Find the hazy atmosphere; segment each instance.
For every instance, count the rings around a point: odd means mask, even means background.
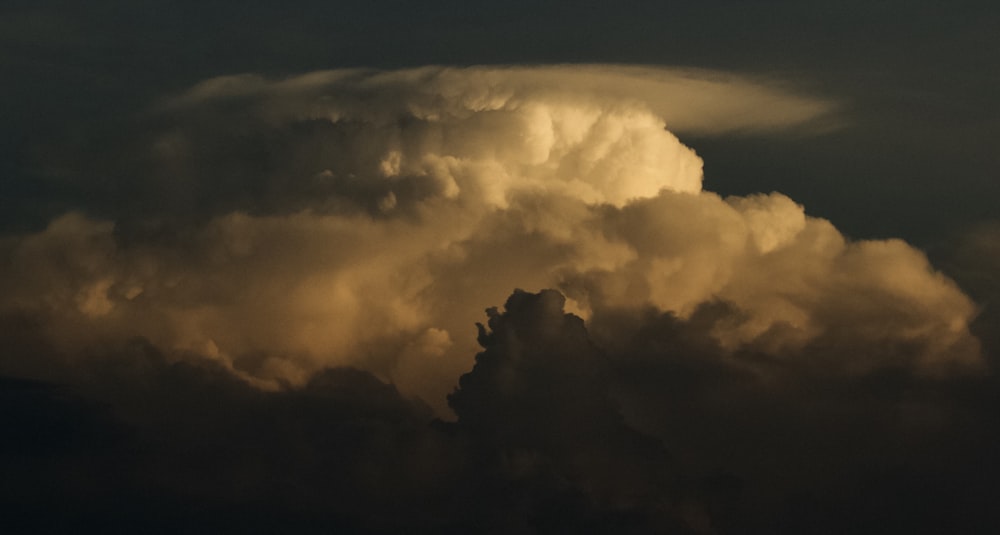
[[[151,2],[6,2],[0,8],[3,119],[0,123],[0,529],[5,533],[682,533],[686,534],[855,533],[995,533],[999,530],[1000,314],[1000,106],[1000,7],[928,2],[739,2],[574,4]]]

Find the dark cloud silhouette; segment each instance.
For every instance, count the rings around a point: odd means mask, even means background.
[[[511,533],[631,532],[677,530],[684,524],[671,512],[663,452],[656,441],[628,429],[608,399],[600,369],[593,367],[600,351],[589,342],[581,320],[562,313],[562,297],[552,291],[540,295],[514,294],[504,315],[495,313],[477,365],[450,399],[460,416],[456,423],[439,422],[424,404],[406,398],[367,372],[345,368],[324,370],[300,388],[263,393],[218,367],[170,361],[161,351],[142,340],[106,349],[79,366],[52,359],[46,364],[67,381],[61,384],[20,379],[3,379],[3,409],[3,527],[6,532],[57,533],[67,529],[160,532],[266,532],[449,533],[478,532]],[[511,390],[497,391],[497,370],[486,363],[498,364]],[[584,367],[567,375],[559,369],[576,357]],[[540,383],[533,372],[547,368],[549,383]],[[24,351],[7,338],[9,352]],[[531,324],[537,319],[549,326],[540,330]],[[584,347],[590,354],[571,354]]]
[[[700,474],[721,470],[736,477],[743,486],[739,525],[725,524],[726,529],[741,533],[791,532],[930,533],[960,529],[983,531],[996,524],[996,518],[980,499],[997,473],[984,436],[995,434],[995,418],[987,415],[995,406],[994,379],[979,377],[928,378],[879,358],[878,352],[898,352],[902,349],[875,345],[865,347],[869,357],[890,363],[863,374],[838,374],[822,361],[853,349],[807,347],[779,359],[750,350],[731,353],[721,350],[711,335],[714,326],[741,314],[728,303],[706,304],[686,320],[649,310],[605,310],[590,320],[594,340],[607,347],[616,368],[614,394],[627,421],[640,431],[660,438],[679,465]]]
[[[113,530],[223,532],[327,532],[332,529],[370,533],[402,531],[407,522],[432,528],[438,520],[421,510],[422,506],[443,513],[444,505],[428,506],[447,497],[450,455],[446,437],[431,434],[429,408],[399,396],[395,389],[366,373],[349,369],[330,369],[295,391],[264,393],[236,379],[223,370],[167,362],[158,350],[139,341],[95,359],[71,385],[59,386],[10,379],[4,381],[4,531],[16,533]]]
[[[563,312],[565,298],[551,289],[535,295],[517,291],[507,301],[504,312],[490,309],[489,331],[480,325],[480,342],[486,349],[477,356],[474,369],[460,379],[459,388],[449,396],[449,403],[458,418],[456,427],[470,434],[480,450],[488,452],[506,477],[528,483],[551,480],[574,492],[599,511],[630,515],[649,515],[647,530],[659,531],[676,522],[675,502],[678,498],[672,487],[673,476],[667,454],[656,440],[628,427],[609,395],[607,356],[590,340],[582,319]]]
[[[363,371],[347,368],[326,369],[300,387],[265,393],[218,366],[177,361],[143,340],[105,349],[83,364],[47,363],[54,381],[3,378],[0,459],[5,476],[0,488],[5,533],[39,533],[116,531],[177,532],[510,533],[935,533],[948,530],[988,534],[1000,524],[991,504],[998,473],[989,438],[1000,436],[995,380],[979,378],[931,379],[893,368],[863,376],[829,376],[802,359],[792,364],[752,354],[728,355],[710,336],[712,325],[735,312],[725,304],[706,305],[686,320],[655,311],[605,310],[586,323],[564,310],[565,298],[551,290],[535,294],[516,291],[480,330],[481,351],[448,400],[458,419],[438,421],[428,407]],[[5,333],[5,353],[38,350],[8,329]]]

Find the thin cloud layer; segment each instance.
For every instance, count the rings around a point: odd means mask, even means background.
[[[570,299],[568,307],[586,319],[609,310],[652,310],[686,319],[706,304],[723,303],[731,312],[708,333],[720,349],[705,358],[732,360],[747,352],[853,375],[900,367],[933,377],[981,367],[978,343],[968,330],[976,308],[957,286],[931,267],[922,253],[900,241],[851,241],[780,193],[724,198],[702,189],[701,159],[667,129],[706,133],[802,126],[824,117],[831,104],[723,75],[625,67],[564,67],[437,69],[379,72],[353,70],[318,72],[278,82],[244,75],[209,80],[151,110],[132,131],[62,165],[64,178],[98,184],[88,215],[73,212],[56,219],[43,231],[5,238],[1,309],[7,318],[29,318],[47,342],[69,361],[82,358],[83,348],[109,346],[139,337],[180,361],[209,361],[264,389],[303,384],[323,368],[347,365],[366,370],[446,412],[442,399],[471,364],[476,345],[469,325],[485,306],[503,301],[512,288],[560,288]]]

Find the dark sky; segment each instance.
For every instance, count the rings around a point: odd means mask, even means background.
[[[1000,7],[991,2],[876,1],[510,2],[6,1],[0,3],[0,481],[0,533],[872,533],[1000,533],[1000,460],[993,445],[1000,439],[1000,153]],[[830,103],[829,112],[769,128],[756,123],[800,104]],[[691,102],[635,103],[693,78],[718,101],[707,103],[689,88],[675,94]],[[661,108],[687,120],[677,128],[655,116]],[[704,162],[703,190],[691,186],[698,162],[688,147]]]

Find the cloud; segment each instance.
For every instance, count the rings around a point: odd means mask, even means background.
[[[724,198],[702,189],[701,159],[667,129],[707,133],[798,127],[829,116],[831,103],[720,73],[615,66],[497,67],[322,71],[274,82],[252,75],[211,79],[155,107],[119,138],[96,138],[86,157],[61,163],[65,179],[94,184],[93,203],[55,219],[43,231],[5,237],[1,310],[6,316],[32,318],[46,342],[71,361],[86,350],[140,337],[177,360],[206,360],[266,390],[306,384],[312,375],[331,366],[359,366],[447,413],[443,398],[470,364],[476,347],[469,320],[516,288],[558,288],[569,297],[568,307],[586,319],[605,310],[653,308],[686,319],[708,303],[723,303],[733,311],[710,332],[726,360],[751,350],[785,362],[803,358],[836,374],[858,375],[900,366],[931,377],[981,368],[978,341],[968,331],[976,308],[955,284],[931,267],[922,253],[898,240],[850,242],[827,221],[808,216],[802,207],[779,193]]]
[[[453,68],[447,67],[427,67],[394,71],[348,70],[320,71],[276,82],[270,82],[256,75],[231,75],[206,80],[185,93],[165,102],[168,107],[183,107],[220,98],[245,97],[277,97],[284,100],[291,96],[314,96],[317,91],[328,92],[364,86],[368,103],[374,95],[390,98],[420,85],[426,98],[443,98],[463,107],[484,109],[503,104],[509,97],[529,94],[544,98],[577,94],[610,100],[640,102],[666,121],[671,131],[700,135],[791,128],[833,121],[838,105],[831,100],[797,94],[779,81],[705,69],[595,64],[534,67],[526,66]],[[386,101],[388,110],[401,102]],[[358,101],[346,100],[355,106]]]
[[[515,291],[478,331],[481,351],[448,400],[458,420],[436,421],[430,408],[363,370],[339,367],[320,370],[301,386],[266,392],[236,377],[223,366],[202,360],[179,361],[141,339],[96,349],[60,383],[0,378],[0,419],[6,431],[0,441],[2,527],[8,530],[53,533],[93,526],[123,530],[272,532],[277,529],[358,533],[468,532],[487,525],[495,533],[769,533],[792,527],[803,531],[871,524],[882,533],[913,533],[913,526],[987,533],[995,523],[986,486],[996,477],[989,437],[997,434],[991,404],[968,400],[996,389],[965,377],[927,378],[902,369],[862,377],[831,375],[805,365],[787,366],[750,351],[741,356],[779,371],[766,376],[738,361],[722,359],[712,327],[734,312],[724,304],[705,305],[685,319],[655,310],[605,310],[588,322],[565,311],[566,298],[554,290],[535,293]]]
[[[620,204],[632,198],[654,195],[661,188],[697,192],[701,183],[701,161],[670,132],[713,133],[798,128],[835,117],[834,103],[793,93],[774,83],[756,82],[721,72],[634,67],[588,65],[552,67],[464,68],[429,67],[397,71],[341,70],[316,72],[273,82],[254,75],[235,75],[206,80],[183,94],[163,101],[121,136],[82,144],[68,161],[38,163],[72,185],[85,180],[101,209],[117,218],[146,219],[214,216],[238,210],[262,214],[280,214],[307,209],[326,212],[404,213],[432,199],[457,199],[502,207],[515,192],[533,190],[564,193],[588,201]],[[112,200],[123,197],[131,199],[126,206]]]
[[[724,348],[753,347],[774,355],[796,353],[806,346],[833,346],[830,365],[843,370],[865,371],[888,364],[899,356],[859,353],[850,346],[899,347],[917,370],[933,374],[953,366],[978,366],[980,357],[977,342],[969,335],[968,326],[976,308],[954,283],[932,269],[924,254],[897,240],[848,242],[828,221],[805,216],[801,207],[779,193],[724,199],[709,193],[687,196],[663,192],[657,198],[637,201],[620,210],[608,211],[602,226],[610,229],[637,254],[635,259],[615,270],[597,269],[575,275],[579,278],[565,288],[581,302],[593,301],[596,307],[625,307],[643,303],[687,317],[699,306],[717,299],[735,307],[741,315],[716,328],[715,335]]]

